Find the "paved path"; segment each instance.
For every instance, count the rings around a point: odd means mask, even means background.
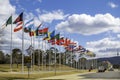
[[[88,72],[90,73],[81,73],[83,74],[80,73],[68,75],[64,75],[58,76],[50,77],[38,79],[35,80],[120,80],[120,72],[116,71],[118,72],[114,71],[116,72],[113,71],[112,72],[98,73]]]

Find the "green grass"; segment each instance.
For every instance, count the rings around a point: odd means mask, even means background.
[[[25,73],[22,73],[21,70],[21,65],[19,65],[18,69],[17,67],[14,63],[13,68],[13,72],[10,72],[10,67],[9,66],[11,65],[7,64],[1,64],[0,67],[0,80],[6,80],[21,79],[25,79],[26,80],[28,77],[27,70],[28,70],[26,66],[24,66],[24,69]],[[34,71],[32,72],[30,72],[30,79],[34,80],[32,79],[34,79],[46,77],[55,76],[55,72],[54,69],[55,70],[54,66],[50,66],[50,70],[51,70],[53,71],[43,71],[45,70],[49,70],[49,67],[42,66],[44,67],[40,66],[40,70],[39,72],[38,66],[34,66]],[[56,75],[65,75],[77,73],[82,73],[87,71],[88,73],[88,70],[79,70],[79,71],[73,68],[71,68],[67,66],[63,65],[59,66],[57,64],[56,69]],[[63,71],[60,71],[61,70]]]

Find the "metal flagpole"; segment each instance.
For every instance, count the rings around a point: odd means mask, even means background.
[[[50,44],[48,42],[49,46],[49,55],[48,53],[49,59],[49,72],[51,68],[50,67],[50,60],[51,62],[50,55],[51,55],[50,51],[51,53],[50,48]]]
[[[33,70],[34,72],[34,67],[35,57],[34,50],[33,52],[32,59]],[[33,45],[35,49],[35,42],[36,40],[34,36],[33,37]]]
[[[24,72],[24,28],[22,28],[22,72]],[[24,20],[23,22],[23,27],[24,25]]]
[[[47,62],[46,55],[47,45],[47,41],[45,41],[45,72],[47,69],[46,62],[47,64],[46,60]]]
[[[11,24],[11,44],[10,48],[11,52],[10,50],[11,54],[11,57],[10,60],[11,58],[10,63],[10,68],[12,73],[12,46],[13,48],[12,43],[12,22]],[[12,16],[12,15],[11,14],[11,16]]]
[[[60,50],[60,45],[59,47],[59,68],[61,71],[61,57],[60,59],[61,55]]]
[[[42,72],[44,67],[43,61],[44,59],[43,58],[44,52],[42,50]],[[43,50],[43,46],[44,44],[42,44],[42,48]],[[43,43],[43,39],[42,42]]]
[[[30,50],[31,60],[31,72],[32,70],[32,50]],[[31,48],[32,46],[32,36],[31,38]]]
[[[55,76],[56,74],[56,55],[57,51],[55,47],[54,51],[55,49]],[[56,48],[56,43],[55,46]]]
[[[40,38],[38,36],[38,67],[40,72],[40,54],[39,50],[40,48],[39,49],[40,45]]]

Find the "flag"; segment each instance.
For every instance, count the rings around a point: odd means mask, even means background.
[[[10,16],[6,22],[6,23],[2,25],[2,29],[5,29],[3,28],[7,27],[7,25],[12,24],[12,16]]]
[[[30,32],[30,27],[31,29],[34,25],[34,19],[33,18],[31,19],[25,23],[24,33],[25,32],[27,32],[25,33]]]
[[[49,32],[47,33],[45,38],[42,40],[49,40],[54,38],[55,30],[51,32]]]
[[[55,34],[55,30],[53,31],[52,32],[50,35],[51,40],[53,37],[54,39]]]
[[[42,39],[45,40],[50,40],[51,39],[51,35],[50,37],[51,33],[49,32],[47,33],[45,38]]]
[[[74,51],[74,49],[76,46],[72,44],[67,44],[69,45],[64,48],[69,51]]]
[[[16,32],[22,29],[23,25],[23,11],[16,19],[13,23],[13,24],[17,24],[18,25],[14,28],[14,32]]]
[[[49,42],[47,43],[52,43],[50,44],[55,45],[55,39],[51,39],[47,41]]]
[[[60,33],[56,34],[53,38],[57,40],[61,39],[60,38],[60,34],[58,34]]]
[[[63,45],[64,43],[64,37],[59,38],[61,39],[56,40],[56,44],[59,45]]]
[[[48,28],[44,28],[40,30],[39,29],[39,34],[47,34],[48,30]]]
[[[27,50],[26,48],[27,53],[29,54],[33,53],[34,49],[31,44]]]
[[[66,38],[63,45],[66,46],[68,46],[70,43],[70,39]]]
[[[36,32],[36,36],[40,35],[39,34],[39,28],[41,27],[42,23],[37,27],[38,28],[34,31]]]
[[[6,26],[10,24],[12,24],[12,16],[10,16],[6,22]]]
[[[29,33],[30,38],[32,36],[36,36],[36,32],[35,31],[32,31],[30,32]]]
[[[31,37],[32,36],[36,36],[36,33],[33,29],[32,31],[30,27],[29,30],[29,36]]]

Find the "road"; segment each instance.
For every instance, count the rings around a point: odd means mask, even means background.
[[[37,79],[35,80],[120,80],[120,71],[107,71],[109,72],[97,73],[86,73],[80,74],[80,73],[69,75],[56,76],[52,77],[45,78]]]

